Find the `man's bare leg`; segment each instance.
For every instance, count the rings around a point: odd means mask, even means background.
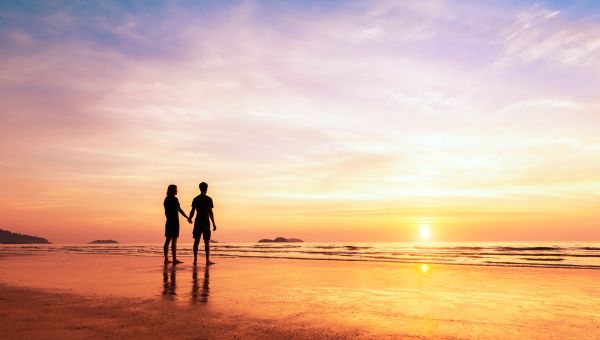
[[[171,237],[166,237],[166,240],[164,246],[164,263],[167,264],[171,262],[171,261],[168,260],[168,252],[169,244],[171,240]]]
[[[216,263],[210,261],[209,259],[210,251],[210,240],[206,240],[205,238],[204,242],[205,246],[206,262],[206,265],[211,265]]]
[[[183,262],[176,259],[176,254],[177,238],[175,237],[173,237],[172,242],[172,248],[173,264],[176,264],[183,263]]]
[[[193,264],[196,265],[197,263],[197,257],[198,249],[200,238],[195,238],[193,248],[194,257],[194,261]]]

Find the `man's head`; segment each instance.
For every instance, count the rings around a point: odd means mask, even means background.
[[[205,193],[207,192],[208,184],[204,182],[203,182],[199,184],[199,188],[201,192],[201,193]]]

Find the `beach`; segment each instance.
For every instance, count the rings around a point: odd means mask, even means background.
[[[189,258],[182,258],[186,263],[177,266],[163,265],[160,257],[76,254],[39,254],[35,255],[5,255],[0,258],[0,295],[1,331],[8,338],[100,338],[104,337],[199,338],[521,338],[559,338],[596,339],[600,337],[600,289],[597,284],[600,274],[597,270],[579,269],[532,268],[353,262],[281,259],[215,258],[217,264],[208,268],[203,265],[192,266]]]

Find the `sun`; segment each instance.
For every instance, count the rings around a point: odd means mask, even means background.
[[[419,234],[421,239],[424,240],[429,240],[431,236],[431,233],[430,228],[428,224],[423,224],[419,226]]]

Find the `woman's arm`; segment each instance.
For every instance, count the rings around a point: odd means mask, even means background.
[[[189,221],[190,219],[186,214],[181,208],[182,207],[178,207],[178,211]]]

